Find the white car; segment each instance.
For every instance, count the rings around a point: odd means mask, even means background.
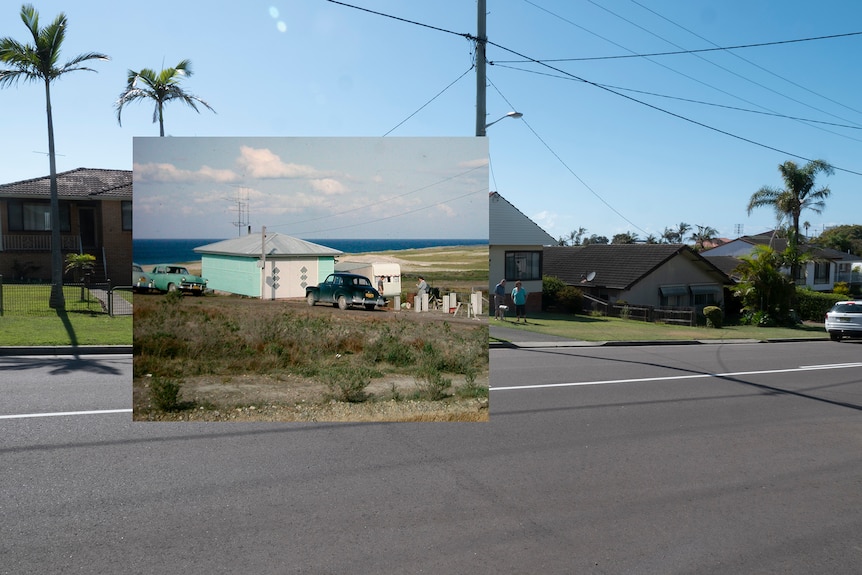
[[[826,330],[833,341],[840,341],[844,338],[849,337],[858,337],[862,338],[862,300],[839,301],[826,313],[825,326]]]

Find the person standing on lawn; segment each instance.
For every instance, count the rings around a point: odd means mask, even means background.
[[[494,292],[495,318],[501,319],[500,306],[505,304],[505,288],[506,280],[502,279],[495,287]]]
[[[515,287],[512,292],[512,299],[516,308],[516,322],[520,322],[521,318],[523,318],[526,324],[526,317],[525,312],[527,293],[520,281],[516,281]]]

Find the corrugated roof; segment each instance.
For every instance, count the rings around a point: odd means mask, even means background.
[[[282,234],[274,233],[267,233],[264,248],[267,257],[290,256],[333,256],[344,253],[338,250]],[[195,253],[210,254],[259,257],[262,249],[261,236],[253,234],[237,238],[222,241],[195,248]]]
[[[58,198],[65,199],[89,200],[94,199],[109,199],[132,200],[132,170],[78,168],[57,174]],[[31,198],[46,199],[50,198],[50,176],[37,178],[0,185],[0,197],[17,198]]]

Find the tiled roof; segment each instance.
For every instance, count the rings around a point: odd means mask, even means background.
[[[564,247],[545,247],[543,251],[543,266],[545,275],[554,275],[570,285],[581,284],[626,290],[630,288],[636,283],[673,258],[679,256],[686,258],[709,273],[714,274],[720,283],[729,283],[729,278],[714,265],[684,244],[591,244],[586,246]],[[595,277],[592,282],[584,282],[590,272],[595,272]]]
[[[57,173],[58,195],[61,199],[89,200],[94,199],[132,199],[132,170],[78,168],[78,169]],[[45,199],[50,198],[50,176],[31,179],[0,185],[0,197],[15,198],[32,198]]]

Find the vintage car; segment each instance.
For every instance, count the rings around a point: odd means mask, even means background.
[[[143,293],[148,292],[154,288],[152,279],[149,273],[144,271],[142,267],[138,264],[133,262],[132,267],[132,287],[134,292]]]
[[[373,286],[367,277],[355,274],[345,273],[334,273],[326,277],[325,281],[316,286],[306,288],[306,299],[309,305],[313,306],[316,302],[330,303],[344,310],[353,305],[362,305],[368,310],[373,310],[376,306],[385,306],[385,300]]]
[[[155,266],[150,274],[153,284],[153,288],[162,292],[180,291],[184,293],[192,293],[195,295],[201,295],[206,291],[207,280],[201,277],[191,274],[186,267],[174,264],[161,264]]]

